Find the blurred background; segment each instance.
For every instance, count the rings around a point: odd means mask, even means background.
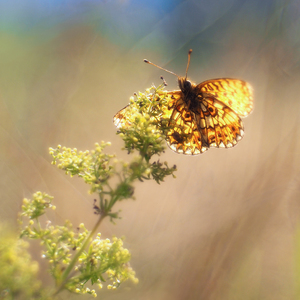
[[[179,155],[167,149],[161,160],[177,165],[176,179],[170,178],[160,185],[150,182],[136,183],[136,201],[124,201],[116,207],[122,210],[122,219],[115,225],[106,220],[100,229],[103,237],[126,236],[125,245],[132,253],[131,263],[140,281],[138,285],[127,283],[116,291],[99,291],[97,297],[110,300],[129,299],[207,299],[212,300],[231,299],[299,299],[299,283],[300,273],[296,266],[300,255],[296,246],[300,215],[300,98],[300,1],[246,0],[185,0],[146,1],[136,0],[5,0],[0,2],[0,197],[1,204],[0,218],[16,227],[16,219],[23,197],[30,197],[35,191],[40,190],[54,196],[55,212],[47,217],[55,224],[62,224],[67,218],[76,226],[82,222],[90,229],[96,221],[92,208],[94,196],[87,194],[88,187],[80,180],[69,177],[52,165],[48,149],[59,144],[84,150],[93,148],[95,142],[110,141],[113,145],[106,150],[126,160],[131,158],[121,149],[123,145],[112,122],[113,115],[128,103],[133,93],[161,83],[160,74],[168,83],[168,89],[177,89],[177,78],[142,62],[145,58],[180,75],[185,75],[188,49],[193,49],[188,78],[197,83],[211,78],[230,77],[247,80],[254,88],[254,112],[244,120],[245,136],[238,146],[230,150],[214,149],[196,157]],[[43,265],[40,273],[46,284],[52,284]],[[41,249],[32,249],[33,256],[39,258]]]

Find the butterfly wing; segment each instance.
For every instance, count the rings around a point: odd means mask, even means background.
[[[125,127],[129,127],[131,124],[132,113],[130,109],[129,110],[129,105],[126,106],[118,112],[117,112],[113,118],[113,122],[116,127],[118,128]]]
[[[196,122],[199,130],[204,139],[206,144],[210,147],[223,148],[229,148],[235,146],[239,140],[243,137],[244,133],[243,128],[243,124],[241,119],[233,110],[217,99],[213,97],[205,97],[201,102],[196,112],[194,113]]]
[[[168,106],[163,113],[163,118],[169,119],[168,125],[170,128],[166,135],[166,141],[171,150],[181,154],[196,155],[205,152],[209,147],[224,148],[230,148],[236,145],[239,140],[241,140],[244,134],[242,120],[233,110],[213,96],[207,96],[198,103],[197,109],[193,111],[189,110],[186,103],[183,99],[183,95],[180,90],[167,92],[166,97],[168,102]]]
[[[253,108],[253,104],[252,89],[250,85],[246,82],[241,80],[236,79],[222,78],[204,81],[197,86],[197,91],[205,96],[212,96],[216,99],[223,103],[230,108],[241,117],[245,117],[251,112]]]
[[[166,134],[166,141],[170,149],[178,153],[186,154],[191,155],[196,155],[205,152],[209,146],[206,142],[200,131],[194,114],[189,111],[186,103],[184,102],[181,91],[175,91],[166,93],[166,97],[168,101],[168,106],[161,117],[169,119],[168,125],[169,129]]]

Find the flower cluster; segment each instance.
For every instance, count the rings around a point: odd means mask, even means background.
[[[168,111],[167,107],[168,103],[165,97],[166,94],[162,91],[162,86],[157,87],[159,88],[154,87],[147,89],[145,93],[140,92],[136,95],[136,99],[133,97],[130,98],[130,104],[116,115],[114,121],[119,129],[119,136],[125,141],[125,149],[130,153],[135,150],[139,151],[140,156],[149,161],[152,156],[156,154],[159,155],[164,152],[165,146],[165,132],[169,129],[166,125],[168,119],[165,112]]]
[[[128,250],[123,247],[123,241],[115,237],[113,238],[112,242],[108,239],[100,239],[101,235],[99,233],[96,238],[92,242],[89,247],[88,250],[82,253],[75,268],[80,272],[79,276],[72,279],[68,284],[75,292],[85,293],[86,289],[83,283],[90,279],[91,284],[97,284],[100,289],[103,287],[103,282],[110,282],[107,286],[108,289],[115,289],[123,282],[129,279],[137,284],[138,280],[135,276],[135,273],[130,266],[128,262],[129,262],[131,256]]]
[[[104,188],[107,183],[108,179],[115,174],[115,169],[116,161],[112,162],[111,160],[116,156],[114,155],[110,155],[103,152],[104,148],[110,145],[110,142],[106,143],[102,141],[100,144],[96,143],[95,146],[95,150],[89,151],[90,150],[82,151],[78,151],[75,147],[74,149],[63,147],[59,145],[54,149],[49,147],[49,153],[53,158],[52,164],[57,165],[58,168],[64,170],[66,174],[72,177],[76,175],[82,178],[87,184],[91,185],[90,193],[101,192]]]
[[[135,273],[130,267],[129,262],[131,257],[129,251],[123,247],[123,239],[113,238],[112,242],[108,239],[102,239],[100,234],[92,241],[91,234],[81,223],[78,229],[74,231],[71,223],[67,220],[64,226],[54,226],[48,223],[44,229],[41,225],[39,219],[42,213],[36,214],[37,211],[45,213],[46,208],[51,207],[51,203],[52,197],[44,193],[36,192],[32,200],[24,198],[22,209],[21,218],[27,217],[29,220],[28,225],[22,230],[21,235],[33,239],[40,239],[42,244],[46,249],[43,253],[42,257],[48,260],[50,264],[50,272],[55,280],[57,286],[63,285],[63,287],[72,292],[97,296],[95,290],[86,286],[88,283],[92,285],[96,284],[100,289],[107,280],[112,282],[106,286],[109,289],[118,287],[123,282],[129,279],[136,283]],[[74,274],[64,282],[65,276],[65,270],[72,266],[67,274]]]
[[[168,124],[170,111],[168,108],[168,102],[166,98],[166,93],[162,91],[163,85],[157,88],[153,86],[151,89],[147,89],[145,93],[139,92],[134,100],[134,96],[130,98],[130,104],[118,113],[114,118],[114,122],[118,129],[118,134],[124,141],[126,150],[130,153],[136,151],[139,153],[138,161],[134,161],[131,165],[133,174],[136,174],[139,180],[148,179],[153,179],[158,183],[162,182],[166,176],[171,175],[175,177],[174,173],[176,166],[169,167],[167,162],[160,163],[160,160],[151,160],[154,155],[161,155],[165,149],[165,142],[166,134],[169,129]]]

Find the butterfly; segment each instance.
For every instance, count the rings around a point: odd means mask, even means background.
[[[144,61],[172,74],[177,76],[180,90],[169,91],[165,92],[157,92],[162,96],[166,97],[167,101],[167,106],[163,113],[162,117],[168,120],[168,130],[166,134],[166,141],[170,149],[178,153],[190,155],[196,155],[205,152],[211,147],[220,148],[229,148],[233,147],[241,140],[244,135],[244,129],[241,117],[245,117],[250,114],[253,109],[253,99],[251,86],[246,82],[238,79],[224,78],[220,78],[207,80],[197,85],[187,80],[187,73],[189,66],[192,49],[188,51],[188,62],[185,77],[181,77],[170,71],[164,69],[144,59]],[[113,122],[118,128],[122,126],[130,126],[130,113],[127,106],[114,115]]]

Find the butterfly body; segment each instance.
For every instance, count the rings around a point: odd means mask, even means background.
[[[187,80],[187,77],[181,77],[175,74],[178,78],[178,83],[180,90],[164,92],[159,92],[160,96],[167,98],[168,107],[163,111],[162,118],[168,120],[168,126],[169,130],[166,134],[166,141],[170,149],[178,153],[190,155],[196,155],[207,151],[210,147],[221,148],[231,148],[237,144],[244,134],[244,129],[241,117],[245,117],[253,110],[252,87],[246,82],[238,79],[224,78],[213,79],[202,82],[197,85]],[[114,122],[117,127],[123,125],[128,126],[126,119],[126,107],[115,115]]]
[[[179,87],[182,93],[182,96],[184,100],[187,105],[188,109],[189,109],[194,112],[196,112],[199,105],[199,101],[201,96],[203,96],[201,94],[197,92],[197,86],[193,83],[190,82],[190,81],[183,77],[179,77],[178,82]]]

